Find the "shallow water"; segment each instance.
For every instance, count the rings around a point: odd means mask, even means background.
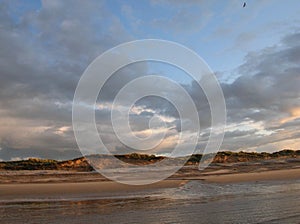
[[[83,223],[87,222],[94,223],[290,223],[300,223],[300,180],[296,181],[285,181],[250,183],[218,184],[206,183],[199,181],[192,181],[185,185],[179,188],[169,189],[157,189],[149,191],[142,191],[128,194],[124,196],[101,198],[83,198],[79,197],[68,200],[62,199],[49,201],[41,200],[32,201],[30,198],[24,198],[23,202],[17,201],[4,201],[0,202],[0,211],[1,223]]]

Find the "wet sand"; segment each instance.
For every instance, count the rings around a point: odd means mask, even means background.
[[[247,182],[260,181],[281,180],[287,180],[300,179],[300,168],[296,168],[298,169],[275,170],[262,171],[258,172],[245,173],[241,173],[227,174],[226,170],[221,174],[223,175],[216,175],[212,171],[212,174],[205,177],[204,180],[210,182],[226,183],[239,182]]]
[[[166,180],[156,183],[148,185],[127,185],[107,180],[97,172],[88,172],[54,171],[50,170],[38,171],[0,171],[0,200],[16,200],[24,198],[39,199],[44,199],[62,198],[60,199],[76,198],[78,194],[82,197],[126,196],[128,194],[140,191],[147,191],[155,189],[173,188],[177,188],[192,180],[196,180],[211,183],[255,182],[260,181],[289,180],[300,180],[300,161],[296,160],[291,162],[283,161],[274,161],[254,163],[213,164],[205,170],[198,170],[198,166],[185,166],[175,174]]]
[[[197,166],[186,166],[168,179],[151,185],[131,186],[109,181],[99,174],[94,172],[38,171],[0,171],[0,211],[1,223],[10,223],[14,224],[23,223],[74,223],[166,223],[254,223],[299,223],[300,217],[299,213],[300,203],[300,162],[277,162],[271,163],[214,164],[201,172]]]
[[[66,200],[80,196],[86,198],[119,196],[128,194],[134,192],[145,190],[153,190],[159,188],[174,188],[179,187],[186,183],[186,181],[180,180],[165,180],[160,182],[144,186],[140,185],[127,185],[111,181],[97,182],[64,183],[48,183],[6,184],[0,184],[0,200],[2,201],[15,200],[13,201],[23,200],[30,199],[28,200],[43,199],[49,200],[54,199],[64,199]]]
[[[71,200],[60,199],[50,200],[16,201],[12,200],[5,202],[0,202],[0,211],[1,223],[17,224],[25,223],[29,224],[34,223],[60,223],[64,224],[71,223],[75,224],[88,223],[99,223],[103,224],[118,223],[150,223],[154,224],[169,223],[197,223],[201,224],[212,223],[220,223],[229,224],[233,223],[248,224],[273,224],[281,223],[286,224],[299,223],[300,217],[299,211],[300,205],[300,180],[280,181],[272,181],[233,183],[209,183],[205,181],[191,180],[181,187],[169,188],[157,188],[140,192],[124,192],[123,196],[117,197],[113,196],[109,197],[99,198],[82,196]]]

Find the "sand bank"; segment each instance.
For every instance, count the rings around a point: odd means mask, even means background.
[[[99,174],[91,173],[69,173],[49,172],[45,173],[33,172],[6,172],[1,174],[0,183],[0,201],[17,201],[29,199],[46,200],[56,199],[67,200],[71,198],[93,198],[117,196],[133,196],[137,194],[147,195],[147,191],[162,188],[176,188],[183,185],[190,180],[197,180],[209,183],[214,182],[218,183],[247,182],[279,180],[293,180],[300,179],[300,168],[299,163],[292,163],[290,164],[275,164],[259,166],[255,164],[244,166],[235,166],[234,164],[220,167],[211,167],[203,171],[199,171],[197,167],[186,167],[178,173],[170,178],[154,184],[137,186],[121,184],[103,179]]]
[[[237,182],[259,181],[278,180],[283,180],[300,179],[300,168],[294,168],[296,169],[276,170],[270,170],[258,172],[240,173],[232,173],[228,174],[216,175],[214,174],[205,176],[203,179],[208,182],[216,182],[220,183]]]
[[[186,183],[186,181],[178,180],[165,180],[160,182],[144,186],[140,185],[127,185],[111,181],[97,182],[66,183],[32,183],[24,184],[20,183],[16,184],[0,184],[0,201],[7,200],[32,199],[58,199],[56,198],[64,199],[80,197],[90,197],[92,198],[96,196],[99,197],[112,196],[125,195],[131,192],[150,190],[158,188],[165,188],[178,187]]]

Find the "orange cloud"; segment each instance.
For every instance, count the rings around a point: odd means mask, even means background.
[[[293,108],[289,111],[290,115],[291,116],[281,119],[280,123],[282,124],[296,119],[299,118],[300,118],[300,107],[295,107],[297,108]]]

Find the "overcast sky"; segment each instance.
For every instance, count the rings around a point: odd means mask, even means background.
[[[300,149],[300,23],[300,2],[293,0],[248,0],[246,8],[242,7],[244,1],[234,0],[225,1],[213,0],[181,0],[117,1],[112,0],[104,1],[54,0],[30,1],[0,0],[0,160],[9,160],[33,157],[65,159],[81,156],[77,146],[72,128],[72,102],[76,86],[86,67],[98,56],[105,51],[123,42],[147,38],[153,38],[174,41],[184,45],[198,53],[207,63],[217,76],[224,93],[227,109],[227,124],[225,138],[220,150],[270,152],[287,148]],[[132,64],[115,73],[101,91],[97,103],[96,117],[99,133],[107,147],[114,153],[126,153],[130,150],[118,141],[112,130],[110,118],[111,103],[118,92],[126,83],[138,77],[155,74],[170,78],[182,85],[192,97],[198,109],[201,126],[201,137],[197,147],[200,151],[205,146],[209,130],[210,110],[205,96],[200,88],[188,75],[173,67],[153,62]],[[179,118],[176,109],[167,101],[159,98],[148,97],[137,102],[132,111],[131,118],[132,130],[138,135],[147,136],[149,129],[148,122],[155,114],[166,123],[166,127],[154,129],[157,132],[166,132],[166,141],[153,151],[159,154],[167,153],[173,148],[180,131]]]

